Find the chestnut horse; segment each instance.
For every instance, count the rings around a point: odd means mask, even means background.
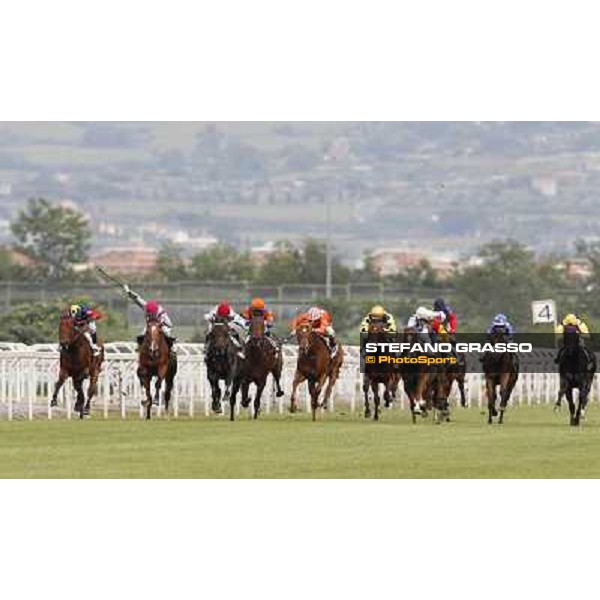
[[[83,335],[84,331],[76,326],[75,321],[68,312],[61,314],[59,326],[60,364],[59,377],[55,385],[54,391],[51,402],[51,407],[58,407],[58,394],[67,380],[71,377],[77,396],[75,410],[82,419],[90,414],[91,402],[97,391],[97,385],[104,357],[104,350],[102,344],[98,342],[101,352],[98,357],[94,357],[88,342]],[[86,379],[90,379],[87,395],[87,401],[84,400],[83,383]]]
[[[151,420],[153,401],[151,390],[152,379],[156,377],[155,390],[155,402],[159,405],[160,393],[163,381],[166,383],[164,398],[165,402],[165,411],[169,416],[169,406],[174,385],[174,380],[177,373],[177,358],[175,352],[171,353],[166,339],[157,320],[152,319],[147,322],[146,332],[139,353],[138,377],[145,392],[146,400],[141,403],[146,409],[146,419]]]
[[[267,338],[265,331],[264,313],[257,311],[251,315],[250,332],[249,340],[246,342],[244,351],[245,359],[241,361],[240,367],[234,378],[231,395],[230,408],[230,420],[234,422],[237,394],[241,388],[242,395],[241,404],[243,408],[248,408],[251,402],[249,395],[250,385],[254,384],[256,388],[253,417],[256,421],[260,413],[261,400],[269,374],[273,375],[276,387],[276,395],[281,398],[284,394],[280,386],[283,364],[282,349],[271,339]]]
[[[413,424],[416,423],[419,414],[423,417],[427,417],[427,411],[432,408],[432,402],[433,394],[437,393],[434,387],[435,369],[423,363],[414,363],[401,365],[401,373],[404,384],[405,391],[409,399]],[[403,342],[410,344],[416,344],[421,342],[421,336],[415,327],[407,327],[403,333]],[[423,354],[419,352],[402,355],[407,359],[416,358]]]
[[[319,407],[327,409],[333,389],[338,378],[343,364],[344,352],[340,343],[336,355],[332,358],[326,341],[314,331],[312,325],[308,322],[302,322],[297,326],[295,333],[299,346],[297,368],[294,380],[291,401],[291,412],[295,413],[298,407],[297,400],[297,389],[304,381],[308,381],[309,391],[311,398],[312,420],[316,422],[316,412]],[[319,405],[319,397],[327,381],[328,383],[323,404]]]
[[[384,387],[384,399],[386,408],[390,407],[400,380],[400,376],[398,370],[390,369],[386,372],[365,372],[363,376],[363,390],[365,401],[365,418],[370,418],[372,414],[369,401],[369,394],[371,390],[373,394],[375,407],[374,420],[378,421],[380,417],[380,400],[379,389],[382,384]],[[366,342],[389,343],[392,341],[392,335],[385,331],[385,325],[382,323],[371,323],[368,329]]]

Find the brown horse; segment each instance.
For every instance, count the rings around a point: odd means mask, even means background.
[[[251,402],[249,394],[250,385],[254,384],[256,388],[253,417],[258,420],[261,407],[261,400],[269,374],[272,374],[275,382],[277,397],[282,397],[284,393],[280,386],[283,364],[283,358],[280,346],[266,336],[264,314],[256,310],[251,316],[249,340],[245,343],[244,358],[234,378],[231,395],[230,408],[230,420],[234,422],[237,396],[240,389],[242,393],[241,404],[243,408],[248,408]]]
[[[344,352],[340,343],[336,355],[332,358],[326,341],[314,331],[311,324],[306,321],[298,325],[295,332],[299,348],[297,368],[294,380],[291,401],[291,412],[295,413],[298,407],[297,400],[297,389],[304,381],[308,381],[309,391],[311,398],[312,420],[316,422],[316,412],[319,407],[327,408],[336,382],[339,377],[340,371],[343,364]],[[319,405],[319,397],[327,381],[328,383],[323,404]]]
[[[148,320],[146,331],[139,353],[138,377],[145,392],[146,400],[141,403],[146,409],[146,419],[151,420],[153,401],[151,390],[152,379],[156,377],[155,390],[155,402],[159,405],[161,388],[164,380],[166,387],[164,397],[166,414],[169,415],[169,406],[174,385],[174,380],[177,373],[177,358],[175,353],[171,353],[166,339],[157,320]]]
[[[365,418],[370,418],[372,414],[369,401],[369,394],[371,390],[373,394],[375,407],[374,420],[378,421],[380,417],[380,400],[379,389],[382,384],[384,387],[384,399],[386,408],[389,408],[400,380],[400,375],[398,371],[394,370],[390,370],[386,372],[365,372],[363,376],[363,390],[365,401]],[[387,343],[392,342],[392,336],[385,331],[385,325],[382,323],[371,323],[368,329],[366,342]]]
[[[519,364],[518,355],[506,352],[502,353],[486,352],[481,360],[485,376],[488,405],[488,423],[492,424],[495,417],[499,416],[498,424],[503,424],[505,411],[519,376]],[[509,340],[505,334],[498,332],[490,336],[491,343],[505,343]],[[497,409],[498,389],[500,393],[499,413]]]
[[[97,385],[104,357],[104,350],[102,344],[98,342],[101,352],[98,357],[94,357],[88,342],[83,335],[84,331],[78,327],[69,313],[65,312],[60,317],[59,329],[60,363],[59,377],[55,385],[54,391],[51,402],[51,407],[58,406],[58,394],[67,380],[71,377],[77,396],[75,410],[82,419],[90,414],[91,402],[97,391]],[[84,396],[83,383],[88,377],[90,381],[87,393],[87,402]]]

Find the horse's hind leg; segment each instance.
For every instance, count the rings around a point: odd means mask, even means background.
[[[462,373],[456,380],[459,388],[460,396],[461,408],[467,408],[468,405],[466,396],[465,385],[465,377]]]

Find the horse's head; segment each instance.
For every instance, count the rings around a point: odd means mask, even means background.
[[[504,328],[494,328],[491,332],[489,337],[492,344],[500,343],[504,343],[508,341],[508,336]]]
[[[264,337],[265,333],[265,319],[264,312],[259,310],[253,310],[251,314],[250,325],[250,331],[249,331],[251,339],[258,339]]]
[[[311,344],[313,333],[313,328],[311,323],[307,321],[304,321],[298,325],[295,332],[300,352],[304,354],[308,353]]]
[[[154,361],[159,357],[162,334],[160,323],[157,318],[149,318],[147,321],[147,325],[145,337],[145,344],[148,350],[150,356]]]
[[[580,349],[580,333],[578,327],[575,325],[568,325],[564,327],[563,338],[563,345],[566,352],[572,352]]]
[[[220,352],[226,351],[229,345],[230,339],[230,333],[227,321],[223,320],[217,320],[213,325],[211,334],[212,338],[212,348]]]
[[[72,345],[77,335],[77,332],[75,327],[73,318],[69,312],[65,312],[61,314],[59,324],[59,343],[61,350],[68,351]]]
[[[416,344],[419,340],[419,333],[415,327],[406,327],[403,332],[403,341],[408,344]]]

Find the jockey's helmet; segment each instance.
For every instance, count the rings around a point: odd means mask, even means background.
[[[76,319],[80,317],[81,315],[81,311],[82,309],[80,305],[75,304],[70,307],[70,313],[72,318]]]
[[[229,317],[231,313],[231,308],[229,304],[227,303],[221,303],[218,307],[216,313],[218,317],[223,318]]]
[[[495,326],[505,326],[508,324],[508,320],[505,314],[498,314],[494,317],[493,324]]]
[[[266,305],[265,301],[261,298],[255,298],[251,301],[250,308],[253,310],[263,311],[266,309]]]
[[[426,308],[422,307],[419,307],[415,313],[415,317],[419,320],[428,320],[429,318],[429,312]]]
[[[154,301],[155,300],[151,300],[146,303],[146,305],[145,310],[147,315],[150,316],[157,316],[160,308],[158,302]]]
[[[317,307],[313,307],[308,311],[308,315],[309,319],[313,322],[318,321],[320,320],[322,315],[322,310],[321,309]]]
[[[435,300],[434,305],[434,310],[440,312],[447,312],[448,308],[445,300],[441,298]]]
[[[382,319],[386,316],[386,312],[384,307],[380,305],[376,305],[371,309],[370,316],[373,318],[378,319]]]
[[[563,321],[563,325],[566,326],[577,326],[578,324],[578,319],[576,315],[574,314],[570,314],[566,315]]]

